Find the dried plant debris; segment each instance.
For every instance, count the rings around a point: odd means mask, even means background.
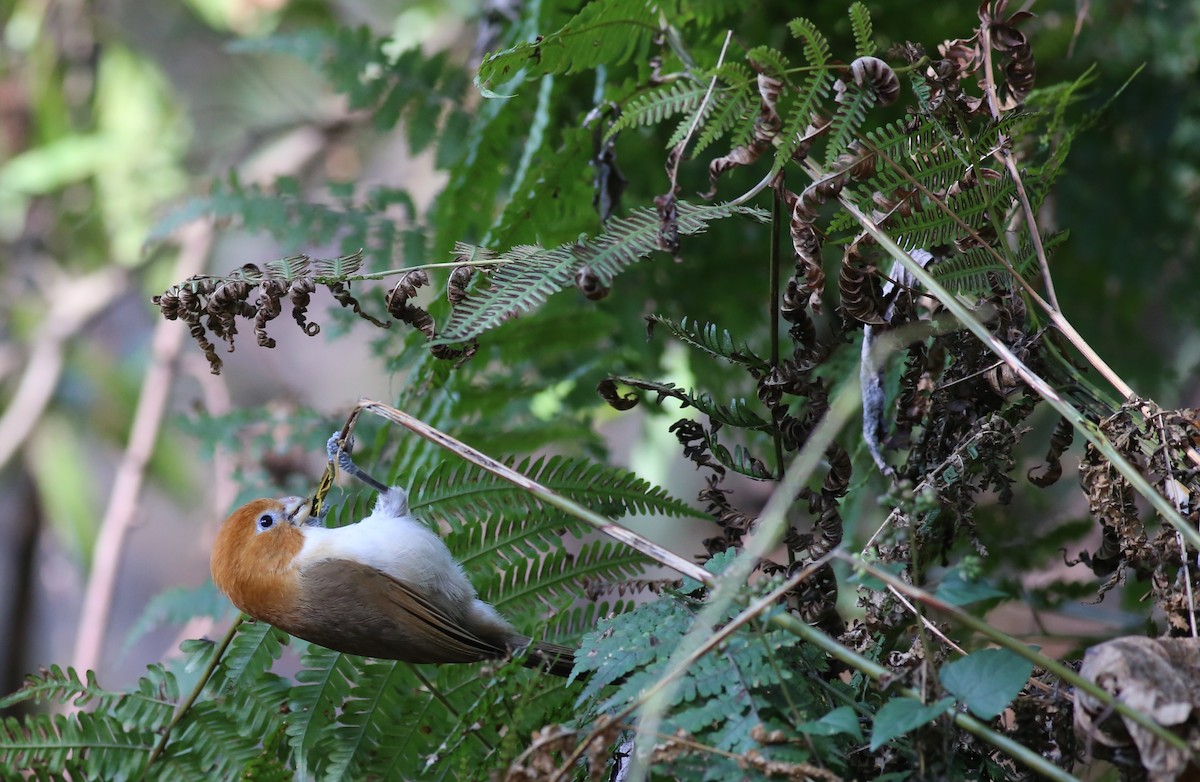
[[[1164,614],[1168,635],[1191,635],[1194,629],[1195,595],[1200,594],[1200,568],[1194,566],[1197,552],[1191,549],[1181,550],[1182,541],[1170,527],[1150,526],[1137,507],[1133,487],[1094,446],[1087,445],[1079,470],[1080,485],[1087,499],[1090,514],[1100,526],[1103,541],[1095,552],[1080,551],[1079,560],[1068,560],[1068,564],[1083,563],[1104,580],[1098,590],[1098,599],[1126,579],[1130,571],[1140,580],[1149,580],[1153,606]],[[1147,400],[1134,399],[1099,424],[1101,430],[1128,461],[1138,466],[1160,492],[1173,501],[1183,517],[1192,524],[1200,523],[1200,476],[1191,457],[1200,431],[1197,427],[1198,410],[1163,410]]]
[[[1177,748],[1082,690],[1075,693],[1074,720],[1079,742],[1092,756],[1111,762],[1132,778],[1144,778],[1153,782],[1172,782],[1183,779],[1196,779],[1200,772],[1196,759],[1200,754],[1200,640],[1193,638],[1167,638],[1123,637],[1092,647],[1085,655],[1080,674],[1126,704],[1167,728],[1186,743],[1188,750]]]
[[[387,328],[388,324],[375,318],[363,310],[343,280],[358,272],[362,264],[362,256],[360,252],[334,259],[315,259],[301,255],[270,262],[261,267],[250,263],[224,277],[198,275],[173,286],[151,300],[167,320],[182,320],[188,325],[191,335],[204,352],[213,374],[220,374],[222,363],[208,334],[226,343],[228,352],[234,351],[238,318],[253,319],[255,336],[260,347],[273,348],[277,342],[267,334],[267,324],[282,314],[284,298],[290,300],[292,318],[305,334],[312,337],[320,332],[320,326],[306,318],[312,294],[318,285],[326,287],[338,302],[377,327]],[[258,293],[252,304],[249,299],[256,289]]]
[[[360,272],[363,263],[361,252],[333,259],[316,259],[301,255],[267,263],[262,267],[249,263],[226,276],[196,275],[152,298],[166,320],[182,320],[188,325],[192,337],[204,352],[213,374],[220,374],[223,363],[209,335],[225,343],[229,352],[234,351],[238,318],[252,320],[258,346],[270,349],[276,346],[276,340],[267,333],[268,325],[283,313],[286,300],[291,306],[291,318],[308,337],[320,333],[320,325],[307,318],[312,295],[319,286],[326,288],[337,302],[376,327],[386,329],[392,324],[367,313],[350,290],[351,279]],[[431,341],[437,336],[434,321],[428,312],[411,301],[419,287],[431,284],[427,271],[416,269],[402,273],[385,302],[390,316],[420,331]],[[451,271],[447,287],[447,296],[453,308],[463,301],[478,266],[464,263]],[[430,348],[436,358],[464,361],[474,355],[478,345],[472,340],[457,346],[434,344]]]

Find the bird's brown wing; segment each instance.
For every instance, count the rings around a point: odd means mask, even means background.
[[[368,565],[346,559],[330,559],[315,563],[304,570],[304,585],[297,612],[276,623],[283,630],[309,641],[341,652],[421,663],[470,662],[507,657],[511,646],[520,643],[521,638],[492,633],[485,636],[464,628],[462,618],[452,616],[412,587]]]

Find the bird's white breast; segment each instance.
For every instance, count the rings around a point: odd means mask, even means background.
[[[451,604],[470,603],[475,596],[475,590],[442,540],[431,530],[411,515],[394,516],[381,513],[378,508],[370,515],[356,523],[339,528],[303,527],[305,542],[295,561],[302,572],[306,564],[331,559],[348,559],[368,565],[419,590],[428,597],[440,602],[447,601]]]

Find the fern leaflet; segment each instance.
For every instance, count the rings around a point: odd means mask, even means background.
[[[739,428],[763,431],[770,431],[774,428],[769,422],[750,409],[745,399],[734,399],[728,406],[717,402],[704,392],[695,392],[680,388],[669,382],[651,381],[636,378],[620,376],[612,378],[618,382],[657,394],[657,403],[661,404],[664,398],[671,397],[681,402],[683,407],[693,407],[708,416],[711,420]]]
[[[677,322],[661,315],[649,315],[646,319],[651,329],[657,324],[661,324],[668,328],[677,339],[712,356],[724,359],[732,363],[744,366],[755,371],[765,371],[769,369],[769,363],[755,354],[745,343],[735,340],[727,330],[719,330],[715,324],[707,323],[701,326],[697,320],[689,321],[686,317]]]
[[[525,68],[529,78],[547,74],[577,73],[603,64],[612,65],[623,63],[647,46],[658,27],[658,11],[655,5],[641,0],[597,0],[589,3],[560,29],[530,42],[524,42],[503,51],[489,55],[478,68],[477,82],[486,95],[492,96],[491,87],[505,83]]]
[[[358,664],[362,661],[316,645],[308,645],[302,657],[303,668],[296,675],[296,684],[292,687],[289,705],[290,715],[286,730],[299,776],[321,776],[329,761],[329,746],[333,739],[332,727],[335,723],[338,711],[346,701],[359,676]]]
[[[868,110],[876,103],[875,91],[863,88],[853,82],[841,81],[844,90],[838,97],[839,109],[832,119],[829,129],[825,163],[828,167],[837,157],[855,138],[861,125],[865,121]]]
[[[551,249],[527,245],[517,246],[497,257],[499,264],[491,274],[492,287],[469,296],[463,300],[433,344],[449,344],[467,341],[495,327],[514,313],[532,310],[554,293],[572,284],[580,267],[587,265],[603,279],[611,280],[624,268],[658,249],[662,224],[656,209],[644,208],[627,217],[610,221],[607,231],[593,240],[583,239]],[[710,222],[742,213],[764,222],[768,214],[759,209],[728,204],[699,206],[680,201],[677,206],[678,233],[684,236],[704,231]],[[457,251],[466,255],[475,249],[460,245]]]
[[[666,87],[639,96],[623,106],[620,118],[606,132],[606,138],[610,138],[622,130],[632,127],[658,124],[668,117],[687,112],[691,122],[691,113],[698,109],[708,91],[707,85],[694,82],[677,82],[669,83]]]
[[[873,56],[877,48],[875,44],[871,17],[868,8],[862,3],[857,0],[848,8],[855,40],[856,56]]]
[[[828,94],[831,77],[827,69],[830,53],[828,41],[811,22],[803,18],[798,18],[789,22],[789,29],[794,37],[802,39],[805,58],[813,73],[799,90],[779,136],[781,140],[772,165],[772,172],[778,172],[790,161],[804,139],[803,133],[810,124],[819,104]]]

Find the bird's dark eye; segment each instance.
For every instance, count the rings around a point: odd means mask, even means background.
[[[273,516],[269,514],[263,514],[258,520],[257,525],[260,530],[266,530],[273,526],[274,520]]]

